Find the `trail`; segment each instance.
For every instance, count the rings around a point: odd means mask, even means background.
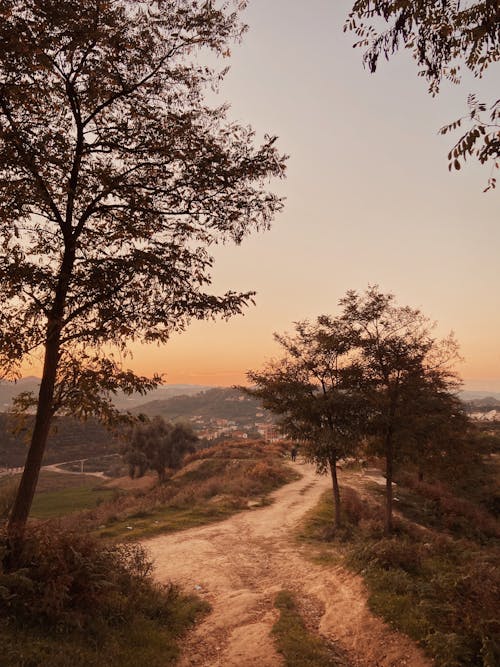
[[[301,601],[301,611],[309,627],[318,631],[345,652],[349,667],[430,667],[432,663],[408,638],[391,630],[384,622],[372,615],[366,604],[367,595],[362,579],[340,567],[313,564],[304,557],[302,548],[293,540],[293,530],[306,512],[316,504],[322,492],[329,487],[329,478],[316,476],[313,466],[296,464],[304,478],[287,485],[274,493],[272,505],[236,515],[220,523],[151,539],[144,542],[155,563],[155,577],[162,582],[174,581],[189,592],[197,592],[211,603],[212,611],[187,638],[179,667],[277,667],[284,664],[269,634],[277,616],[273,605],[275,594],[282,589],[294,590]],[[344,473],[344,479],[357,473]]]

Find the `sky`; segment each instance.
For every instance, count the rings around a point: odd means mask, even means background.
[[[472,163],[458,172],[449,173],[446,155],[457,137],[437,135],[440,127],[465,113],[467,93],[482,93],[484,99],[496,100],[492,73],[483,82],[464,76],[461,86],[443,85],[440,96],[432,98],[407,51],[380,65],[376,75],[363,68],[361,49],[353,49],[354,36],[341,30],[351,4],[343,0],[251,0],[243,17],[250,27],[242,44],[233,48],[230,71],[218,96],[231,104],[230,118],[253,126],[259,138],[266,133],[279,135],[279,149],[290,155],[286,179],[270,186],[286,198],[285,210],[276,218],[271,231],[249,236],[241,246],[216,247],[213,283],[215,291],[256,289],[256,305],[228,322],[194,322],[185,333],[175,335],[165,347],[135,347],[131,367],[143,373],[164,372],[168,383],[226,385],[245,382],[246,370],[259,368],[267,359],[280,355],[272,333],[292,330],[294,321],[338,311],[338,301],[348,289],[365,290],[370,283],[396,295],[399,304],[417,307],[438,323],[436,335],[443,336],[454,330],[465,360],[458,368],[466,388],[500,391],[500,313],[498,308],[499,190],[483,193],[490,171]]]
[[[126,365],[141,373],[163,372],[167,383],[226,385],[245,382],[246,370],[260,368],[267,359],[280,354],[272,333],[292,330],[295,321],[338,312],[338,301],[348,289],[365,290],[370,283],[396,295],[399,304],[417,307],[438,323],[436,334],[441,337],[454,330],[465,361],[458,369],[468,389],[500,391],[500,313],[498,307],[499,190],[483,194],[490,171],[472,163],[458,172],[449,172],[446,157],[455,137],[438,135],[439,127],[465,114],[467,93],[477,92],[487,100],[497,99],[493,72],[483,82],[465,77],[460,86],[443,85],[440,96],[432,98],[408,53],[401,53],[387,63],[383,62],[374,76],[362,67],[362,50],[352,48],[354,36],[341,30],[352,1],[333,0],[251,0],[243,17],[250,27],[242,44],[232,49],[231,68],[217,100],[231,103],[230,118],[253,126],[259,139],[266,133],[279,135],[279,150],[290,155],[286,180],[271,183],[271,188],[286,198],[286,206],[269,231],[250,236],[239,246],[216,247],[213,286],[214,292],[257,290],[256,305],[226,322],[196,322],[164,346],[134,346]]]

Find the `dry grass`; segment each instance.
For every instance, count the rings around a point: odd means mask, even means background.
[[[398,487],[398,496],[404,499],[397,505],[407,516],[396,521],[395,535],[391,538],[384,537],[381,510],[376,499],[366,501],[352,489],[342,489],[345,527],[335,533],[331,529],[332,504],[331,493],[325,494],[318,508],[308,516],[302,527],[301,537],[318,544],[364,576],[370,592],[369,603],[373,610],[391,624],[418,641],[433,658],[437,667],[496,667],[500,662],[500,624],[497,619],[500,578],[498,541],[491,534],[495,525],[493,518],[469,501],[454,496],[444,486],[423,484],[409,490]],[[427,528],[411,523],[409,515]],[[430,504],[424,509],[426,497]]]
[[[85,512],[61,519],[62,525],[69,529],[77,523],[83,529],[98,531],[102,537],[117,539],[135,539],[189,527],[221,519],[239,510],[248,509],[249,505],[265,504],[269,493],[283,484],[296,478],[296,474],[284,463],[285,445],[269,444],[262,441],[230,441],[210,448],[200,450],[186,459],[186,466],[163,484],[150,489],[125,492],[116,489],[114,497]]]

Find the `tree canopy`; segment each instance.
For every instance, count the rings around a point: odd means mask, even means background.
[[[198,438],[190,426],[179,423],[175,424],[165,421],[161,416],[156,416],[152,420],[138,421],[134,426],[122,449],[123,460],[129,465],[131,477],[143,475],[146,470],[154,470],[158,475],[159,482],[165,482],[167,470],[175,470],[181,467],[185,455],[194,451]]]
[[[313,322],[297,322],[294,335],[274,335],[286,353],[282,358],[267,363],[261,371],[250,371],[247,375],[252,385],[246,392],[261,398],[265,407],[279,415],[282,427],[289,436],[306,442],[306,456],[316,463],[321,472],[331,471],[335,511],[335,526],[340,524],[340,495],[337,477],[337,463],[339,459],[358,454],[366,443],[385,458],[386,486],[386,534],[392,531],[392,490],[394,466],[403,461],[413,461],[422,471],[432,462],[451,453],[447,441],[455,437],[467,422],[453,393],[459,384],[453,370],[458,354],[456,342],[452,336],[440,341],[433,336],[433,325],[419,310],[397,305],[392,294],[385,294],[376,287],[370,287],[363,295],[350,290],[340,302],[340,312],[337,316],[322,315]]]
[[[0,5],[0,277],[3,304],[0,314],[0,357],[13,373],[32,354],[42,351],[43,371],[32,443],[11,523],[24,524],[32,497],[52,415],[56,410],[73,412],[77,404],[85,403],[84,411],[108,419],[113,407],[105,397],[118,389],[131,391],[150,388],[160,378],[141,378],[123,369],[122,360],[131,341],[164,343],[174,330],[182,330],[192,318],[236,315],[252,300],[253,292],[214,294],[210,291],[213,245],[225,241],[241,242],[251,231],[268,228],[283,202],[265,187],[269,179],[284,174],[285,159],[275,147],[275,136],[265,136],[262,144],[256,144],[252,129],[227,120],[228,105],[210,106],[204,100],[207,89],[217,88],[225,72],[201,64],[208,50],[221,58],[229,56],[229,45],[245,32],[237,11],[246,3],[197,0],[92,0],[79,4],[68,0],[1,0]]]
[[[344,29],[354,31],[358,38],[355,46],[365,48],[364,60],[371,72],[376,71],[380,58],[390,59],[400,48],[409,49],[419,68],[418,75],[425,77],[429,84],[429,92],[433,95],[438,94],[443,79],[458,84],[462,68],[468,69],[475,77],[481,78],[488,69],[500,61],[500,5],[498,0],[355,0]],[[462,164],[468,157],[473,156],[483,163],[491,163],[492,171],[499,166],[500,152],[500,98],[486,103],[478,100],[476,95],[470,94],[468,98],[469,113],[440,129],[442,134],[458,129],[468,121],[469,127],[452,148],[448,156],[450,169],[460,169]],[[486,189],[494,188],[497,182],[492,174]]]
[[[356,339],[351,336],[352,331],[340,321],[323,315],[313,322],[306,321],[295,323],[295,334],[275,335],[285,355],[277,360],[269,362],[262,371],[251,371],[246,374],[252,386],[244,391],[262,399],[264,407],[279,415],[279,422],[282,429],[290,438],[303,443],[305,457],[315,463],[319,472],[329,471],[331,475],[335,510],[335,526],[339,526],[341,522],[339,489],[337,477],[337,463],[340,458],[356,453],[361,437],[365,403],[362,393],[361,373],[355,357]]]
[[[444,405],[452,404],[453,392],[460,386],[453,367],[458,358],[458,346],[453,336],[440,340],[433,335],[434,325],[420,310],[396,304],[394,295],[382,293],[375,285],[361,295],[350,290],[340,302],[343,309],[341,319],[349,326],[357,337],[366,394],[369,405],[369,419],[367,423],[367,434],[375,438],[385,459],[386,487],[386,510],[385,529],[387,534],[392,533],[393,477],[395,464],[405,456],[418,461],[424,454],[423,446],[411,451],[406,446],[409,432],[415,434],[433,414],[435,418],[433,425],[427,423],[427,427],[437,431],[438,415],[447,423],[451,416],[451,411],[444,410]],[[437,446],[438,442],[430,437],[429,448]],[[430,403],[434,409],[429,410]]]

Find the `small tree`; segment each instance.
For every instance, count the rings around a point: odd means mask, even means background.
[[[443,406],[443,400],[451,400],[451,394],[459,385],[452,368],[458,357],[457,345],[452,336],[440,342],[432,336],[432,324],[419,310],[395,305],[393,295],[381,293],[377,287],[372,287],[362,296],[351,290],[341,301],[343,312],[341,318],[344,324],[351,328],[351,336],[356,337],[361,356],[364,390],[369,405],[370,417],[365,429],[377,437],[385,457],[386,471],[386,507],[385,532],[389,535],[392,531],[393,494],[392,489],[395,462],[409,449],[404,447],[412,422],[415,434],[430,416],[426,408],[431,404]],[[417,448],[413,453],[413,461],[425,453]],[[431,442],[426,435],[422,440],[417,436],[420,446]],[[424,430],[432,429],[432,425],[428,422]],[[416,424],[420,415],[420,424]]]
[[[371,72],[375,71],[381,56],[388,60],[400,47],[410,50],[419,67],[419,75],[425,77],[429,83],[429,92],[433,95],[438,94],[443,78],[455,83],[460,83],[460,70],[462,66],[472,72],[475,77],[481,77],[487,69],[500,61],[500,3],[496,0],[483,0],[472,2],[463,2],[455,0],[417,0],[410,2],[398,0],[355,0],[344,28],[355,32],[359,39],[355,45],[366,49],[364,59]],[[468,95],[469,114],[440,129],[442,134],[460,128],[467,119],[471,126],[459,139],[448,155],[450,169],[459,169],[468,156],[474,156],[482,163],[491,162],[492,170],[500,165],[500,99],[493,100],[489,105],[478,101],[475,95]],[[486,189],[494,188],[497,182],[492,174]],[[379,28],[384,23],[388,26],[384,31]]]
[[[106,420],[114,415],[110,396],[117,391],[146,391],[161,379],[140,378],[122,368],[121,360],[131,341],[164,343],[174,330],[182,330],[190,320],[238,314],[252,300],[253,292],[214,295],[210,290],[213,244],[231,240],[238,243],[252,230],[267,228],[283,203],[265,188],[270,177],[283,175],[284,159],[276,150],[274,137],[265,136],[262,146],[255,146],[252,129],[228,121],[226,105],[211,108],[203,101],[206,87],[216,88],[224,73],[201,65],[195,57],[205,50],[226,58],[231,43],[240,38],[245,28],[239,21],[238,10],[246,3],[227,1],[217,6],[210,0],[158,0],[149,3],[132,0],[6,0],[0,3],[0,285],[3,294],[0,315],[0,363],[16,369],[32,352],[42,352],[43,369],[30,448],[9,524],[10,543],[21,542],[33,499],[52,418],[56,411],[92,414]]]
[[[264,407],[279,415],[282,429],[292,438],[306,443],[305,453],[307,458],[315,463],[320,473],[331,472],[334,503],[334,526],[341,526],[341,503],[337,472],[337,464],[339,459],[355,452],[360,439],[365,405],[361,392],[361,371],[353,356],[355,339],[351,337],[349,329],[339,321],[323,315],[312,323],[306,321],[295,324],[295,335],[274,335],[286,354],[279,360],[269,362],[262,371],[249,371],[247,376],[253,387],[243,389],[248,393],[262,399]]]
[[[133,428],[130,438],[124,446],[122,451],[124,463],[128,463],[132,478],[137,473],[138,477],[142,476],[147,469],[154,470],[158,475],[159,482],[163,483],[167,477],[167,469],[177,470],[181,467],[185,455],[194,451],[198,438],[189,425],[179,424],[171,424],[158,415],[150,421],[139,421]]]

